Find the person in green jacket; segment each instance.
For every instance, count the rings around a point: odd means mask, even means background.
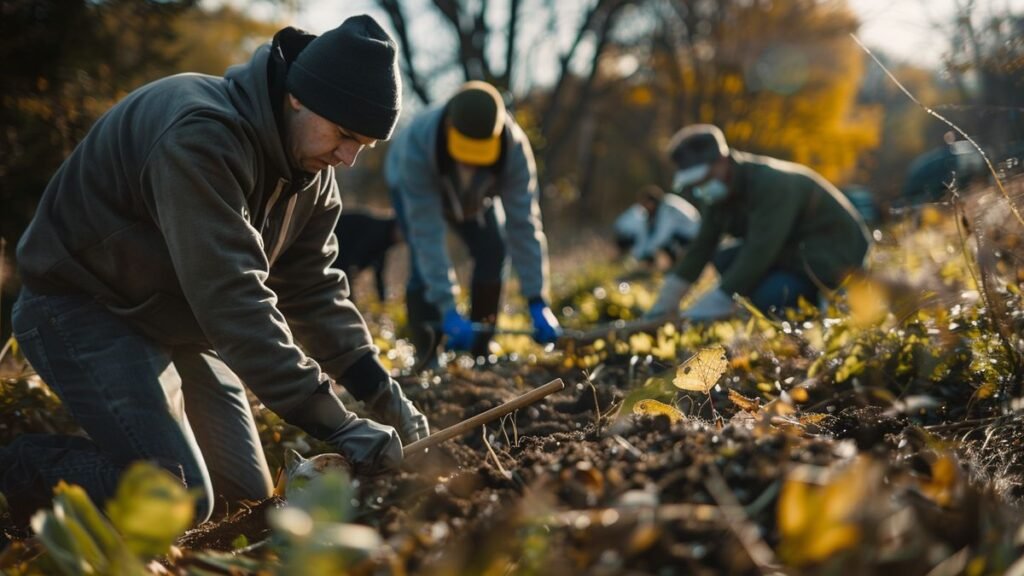
[[[197,494],[196,521],[208,519],[216,502],[268,498],[273,486],[245,389],[251,390],[266,407],[342,454],[359,474],[396,470],[402,461],[403,445],[429,434],[428,422],[381,365],[365,322],[350,300],[346,276],[333,266],[339,248],[334,229],[342,208],[334,166],[352,166],[361,150],[391,136],[402,105],[396,44],[370,16],[356,16],[318,37],[287,27],[256,51],[248,64],[233,67],[222,77],[180,73],[136,89],[100,118],[53,176],[16,251],[23,289],[13,309],[13,331],[25,356],[88,436],[24,435],[0,450],[0,488],[20,522],[52,496],[52,487],[62,480],[82,486],[97,504],[114,495],[121,472],[135,460],[155,461]],[[366,406],[366,419],[348,410],[332,389],[335,380]]]
[[[700,230],[685,257],[667,276],[655,303],[646,316],[650,319],[677,313],[681,301],[708,263],[713,263],[719,274],[718,284],[681,314],[691,320],[710,320],[727,316],[735,312],[734,293],[749,298],[761,311],[776,311],[796,305],[801,297],[816,303],[821,290],[838,288],[847,274],[863,267],[870,240],[869,232],[854,208],[838,189],[812,170],[802,165],[730,149],[719,127],[699,123],[681,129],[669,143],[669,155],[677,170],[672,189],[692,198],[702,217]],[[719,247],[726,236],[735,240],[733,246]]]

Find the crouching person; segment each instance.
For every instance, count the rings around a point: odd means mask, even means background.
[[[869,245],[869,234],[859,215],[838,189],[806,166],[729,149],[721,131],[713,125],[693,125],[680,130],[671,140],[668,152],[677,169],[673,187],[693,199],[702,217],[697,237],[677,266],[668,274],[648,318],[677,313],[681,300],[709,262],[714,264],[721,278],[714,288],[681,314],[692,320],[710,320],[734,313],[733,293],[748,297],[762,311],[776,311],[796,306],[800,297],[816,303],[821,288],[836,288],[849,272],[862,268]],[[740,243],[720,250],[719,243],[727,235]]]
[[[696,236],[699,229],[700,218],[699,211],[690,203],[677,194],[665,194],[661,188],[655,185],[648,185],[637,191],[638,201],[617,217],[614,224],[615,240],[622,256],[627,255],[642,263],[656,266],[664,272],[676,262]]]
[[[536,342],[547,343],[557,339],[561,329],[545,298],[548,282],[547,246],[539,208],[534,159],[527,137],[507,111],[495,87],[482,82],[468,82],[445,104],[423,112],[390,145],[384,170],[396,212],[409,247],[411,263],[406,295],[409,321],[414,346],[421,357],[431,357],[437,342],[430,327],[440,325],[450,349],[468,350],[477,355],[486,354],[492,330],[474,331],[474,323],[493,326],[497,319],[507,251],[529,304]],[[457,310],[455,298],[457,290],[454,271],[446,246],[446,230],[450,227],[463,240],[473,260],[470,297],[471,307],[468,318]]]
[[[395,44],[373,19],[359,15],[317,38],[287,27],[224,77],[179,74],[136,89],[101,118],[53,176],[16,253],[25,287],[13,308],[13,330],[27,358],[89,437],[24,436],[0,450],[0,486],[19,521],[46,502],[59,480],[81,485],[96,503],[112,497],[120,474],[132,460],[155,461],[199,494],[196,519],[207,520],[217,498],[232,501],[270,496],[270,475],[244,388],[249,387],[267,407],[345,456],[359,473],[394,470],[402,461],[402,444],[428,435],[428,423],[378,362],[366,324],[350,300],[345,275],[331,266],[338,249],[333,231],[341,206],[333,168],[353,165],[360,150],[390,136],[401,107]],[[373,420],[349,412],[331,389],[332,377],[368,406]]]

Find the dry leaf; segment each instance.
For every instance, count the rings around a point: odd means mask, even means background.
[[[679,410],[672,406],[653,399],[645,399],[637,402],[633,407],[633,413],[637,415],[664,415],[668,417],[673,424],[686,418]]]
[[[850,282],[847,288],[847,299],[849,304],[851,324],[858,327],[870,327],[881,323],[886,317],[889,311],[889,296],[886,287],[880,283],[869,278],[860,278]]]
[[[721,345],[715,345],[701,350],[677,368],[677,373],[672,383],[677,387],[684,390],[701,392],[708,394],[722,376],[728,366],[725,350]]]
[[[755,399],[746,397],[733,389],[729,389],[728,394],[729,400],[740,409],[750,413],[755,414],[760,410],[760,399]]]
[[[825,560],[839,552],[856,546],[861,541],[861,529],[857,522],[857,513],[880,478],[879,468],[869,459],[862,456],[824,485],[811,484],[798,469],[789,474],[781,490],[778,505],[778,525],[782,540],[780,544],[780,554],[784,561],[797,566],[814,564]]]
[[[949,506],[955,495],[960,475],[957,463],[952,455],[944,454],[931,464],[931,478],[922,484],[921,491],[927,497],[940,506]]]

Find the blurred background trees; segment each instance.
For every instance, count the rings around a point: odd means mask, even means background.
[[[406,89],[405,122],[425,106],[442,103],[463,80],[482,79],[498,84],[535,147],[543,190],[544,217],[554,244],[569,242],[584,229],[602,230],[645,183],[667,187],[671,177],[662,149],[674,130],[693,121],[719,123],[736,148],[806,163],[840,185],[863,185],[882,203],[897,199],[908,166],[915,157],[941,144],[945,129],[902,95],[850,37],[859,27],[852,0],[393,0],[365,0],[318,6],[320,32],[356,12],[369,12],[380,19],[399,41]],[[313,0],[0,0],[0,55],[7,64],[0,78],[0,237],[7,240],[1,333],[9,332],[6,311],[14,297],[11,260],[15,244],[51,174],[100,114],[131,90],[148,81],[180,70],[220,74],[231,64],[245,61],[253,48],[301,14]],[[957,9],[953,20],[933,23],[936,49],[946,55],[940,69],[924,69],[887,59],[883,46],[878,55],[923,102],[958,122],[998,159],[1019,155],[1024,57],[1021,14],[974,0],[955,0]],[[364,155],[356,169],[340,173],[346,202],[383,205],[387,198],[380,172],[383,152]]]

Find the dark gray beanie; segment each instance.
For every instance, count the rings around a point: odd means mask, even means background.
[[[346,19],[340,26],[317,37],[298,56],[290,66],[287,78],[287,89],[307,107],[317,114],[353,132],[380,140],[388,140],[400,114],[402,85],[397,60],[397,45],[372,17],[361,15]]]
[[[668,155],[678,169],[683,170],[694,166],[711,162],[730,153],[723,133],[717,126],[709,124],[694,124],[681,129],[671,139],[668,146]]]

